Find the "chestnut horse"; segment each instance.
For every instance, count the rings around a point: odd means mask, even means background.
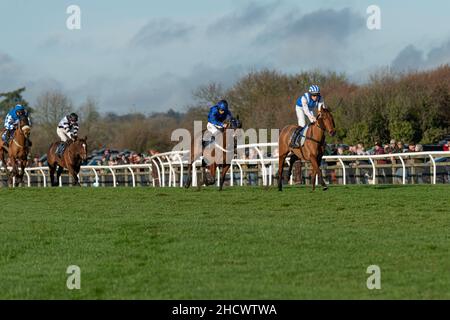
[[[211,142],[208,147],[212,149],[210,155],[215,160],[208,164],[207,164],[203,158],[202,163],[203,182],[201,183],[208,186],[216,184],[216,170],[220,167],[222,171],[221,173],[219,190],[222,191],[226,175],[231,165],[231,163],[226,162],[228,153],[233,152],[233,156],[234,156],[237,144],[237,137],[235,136],[236,132],[233,132],[233,141],[227,141],[227,130],[234,130],[243,128],[238,115],[236,118],[232,118],[225,121],[225,127],[222,133],[222,143],[216,143],[220,141]],[[185,188],[189,188],[192,181],[192,164],[203,156],[206,149],[200,148],[199,152],[195,152],[195,142],[198,140],[194,138],[191,144],[190,161],[188,168],[188,176],[185,184]],[[217,157],[216,159],[215,153],[217,149],[222,150],[222,157]],[[202,131],[202,137],[203,137],[206,130]],[[218,159],[223,160],[219,162],[215,161]],[[209,173],[205,172],[208,167]]]
[[[76,139],[72,141],[68,142],[69,144],[65,149],[61,158],[56,154],[56,150],[60,142],[56,142],[51,145],[47,154],[47,159],[50,171],[50,178],[52,186],[59,186],[59,179],[65,167],[69,172],[73,179],[72,186],[80,186],[79,180],[78,176],[82,162],[87,159],[87,137],[86,137],[82,139]],[[56,181],[54,175],[56,170],[57,174]]]
[[[282,191],[283,175],[283,166],[288,155],[291,154],[288,176],[289,178],[291,176],[293,165],[298,160],[310,161],[312,165],[312,190],[314,191],[316,182],[315,178],[317,174],[324,191],[328,189],[323,179],[320,167],[321,161],[324,153],[325,145],[325,132],[327,131],[332,137],[336,133],[334,120],[330,111],[326,108],[322,108],[318,114],[316,122],[310,125],[306,133],[303,133],[306,138],[304,145],[299,148],[292,148],[290,144],[292,135],[299,126],[293,125],[287,126],[281,130],[279,138],[279,170],[278,175],[279,179],[278,184],[279,191]]]
[[[22,183],[25,172],[25,168],[27,163],[28,154],[30,150],[27,140],[30,136],[31,130],[27,116],[22,116],[19,118],[19,122],[12,138],[9,142],[9,146],[6,146],[4,142],[1,140],[0,149],[0,158],[4,166],[7,167],[7,163],[5,161],[5,152],[9,153],[8,154],[9,165],[11,165],[12,169],[9,175],[8,181],[8,185],[14,187]]]

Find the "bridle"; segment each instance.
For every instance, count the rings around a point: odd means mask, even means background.
[[[312,135],[313,135],[312,130],[308,130],[310,131],[310,136],[305,135],[307,136],[304,137],[308,140],[310,140],[320,145],[324,144],[323,143],[323,141],[320,141],[313,138]],[[322,117],[322,113],[319,113],[318,118],[317,116],[317,121],[315,121],[313,125],[318,127],[318,128],[324,132],[326,132],[326,128],[324,128],[320,125],[318,120]]]
[[[20,126],[20,123],[17,127],[17,129],[25,138],[26,139],[27,137],[25,133],[23,131],[24,128],[31,128],[28,125]],[[13,137],[13,141],[15,145],[19,148],[24,149],[25,147],[18,143],[16,139],[14,138],[16,137]]]

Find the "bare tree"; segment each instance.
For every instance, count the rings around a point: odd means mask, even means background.
[[[39,96],[36,103],[35,108],[34,118],[36,122],[46,127],[46,125],[56,127],[59,121],[66,115],[72,111],[73,105],[70,99],[65,95],[59,91],[48,91]]]

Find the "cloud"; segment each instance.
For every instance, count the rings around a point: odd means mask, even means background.
[[[224,67],[213,67],[201,64],[193,66],[189,74],[183,76],[172,73],[165,73],[145,81],[133,81],[133,79],[119,80],[112,79],[104,82],[102,92],[114,92],[114,94],[103,95],[103,104],[108,110],[120,113],[126,113],[131,110],[146,113],[164,111],[170,109],[181,110],[194,102],[193,93],[199,86],[214,82],[221,83],[225,88],[230,86],[245,72],[245,68],[240,65],[232,65]],[[120,90],[112,89],[120,84]]]
[[[325,10],[318,10],[301,16],[298,12],[292,12],[287,14],[271,25],[268,26],[265,31],[258,36],[258,42],[265,44],[275,41],[277,42],[282,41],[308,40],[312,43],[325,40],[330,41],[335,44],[339,44],[344,45],[351,35],[356,33],[365,28],[365,19],[361,16],[352,12],[348,7],[340,10],[329,9]]]
[[[424,51],[418,49],[412,44],[407,46],[399,52],[396,58],[392,61],[391,66],[392,70],[402,72],[423,70],[432,68],[437,67],[441,65],[450,63],[450,40],[445,42],[441,45],[430,50],[427,55]]]
[[[276,1],[264,4],[253,2],[249,3],[246,7],[239,9],[220,18],[214,23],[209,26],[207,32],[211,35],[215,35],[219,33],[225,33],[245,31],[249,28],[257,26],[264,26],[280,5],[281,1]]]
[[[402,71],[415,70],[423,67],[425,60],[423,56],[423,52],[419,50],[413,45],[409,45],[402,50],[401,50],[397,56],[392,63],[392,69],[398,71]]]
[[[148,47],[156,45],[161,45],[177,41],[187,40],[195,28],[189,25],[175,22],[169,19],[159,19],[150,21],[144,26],[135,34],[131,40],[131,45],[138,47]]]
[[[21,76],[23,71],[21,66],[9,55],[0,51],[0,92],[11,90],[20,85],[19,80]]]
[[[269,24],[255,39],[253,44],[263,49],[270,48],[268,58],[277,63],[277,67],[282,68],[310,69],[315,68],[343,71],[352,65],[348,55],[356,52],[349,51],[350,41],[354,36],[366,30],[365,20],[363,16],[355,13],[348,8],[339,10],[330,9],[324,10],[319,10],[303,15],[297,10],[293,10]]]

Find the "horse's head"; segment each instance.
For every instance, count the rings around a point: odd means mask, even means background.
[[[29,121],[27,116],[22,115],[19,119],[19,127],[20,133],[21,131],[26,138],[28,138],[29,137],[31,132],[31,128],[29,124]]]
[[[85,138],[77,138],[73,144],[77,147],[76,148],[75,152],[78,153],[78,154],[83,161],[85,161],[87,158],[87,137],[83,137]]]
[[[228,130],[229,129],[241,129],[242,127],[242,123],[239,118],[239,116],[235,117],[237,118],[231,118],[226,121]]]
[[[320,125],[324,127],[332,137],[336,135],[335,123],[332,115],[329,109],[325,107],[323,107],[319,112],[317,119]]]

